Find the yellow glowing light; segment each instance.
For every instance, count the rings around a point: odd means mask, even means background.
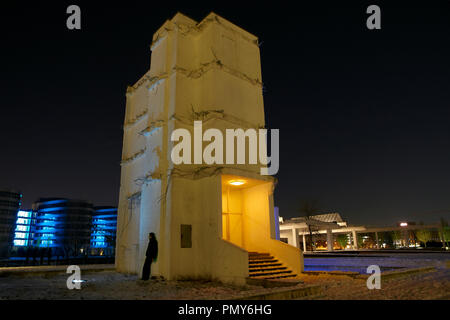
[[[230,180],[228,183],[234,186],[239,186],[245,184],[245,181],[243,180]]]
[[[400,223],[400,225],[401,227],[405,227],[409,225],[405,222],[404,222]]]

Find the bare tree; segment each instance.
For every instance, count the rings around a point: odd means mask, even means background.
[[[313,228],[311,224],[312,217],[318,214],[320,210],[318,206],[318,202],[315,200],[304,200],[306,201],[302,201],[300,207],[299,211],[305,219],[306,224],[309,232],[310,243],[311,247],[311,251],[314,251],[315,248],[313,240]]]

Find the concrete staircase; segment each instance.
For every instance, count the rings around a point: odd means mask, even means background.
[[[249,277],[253,279],[280,279],[284,278],[287,279],[297,277],[294,273],[286,267],[277,259],[272,256],[268,253],[249,252]]]

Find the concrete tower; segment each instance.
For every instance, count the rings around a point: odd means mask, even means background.
[[[227,128],[257,129],[264,127],[264,112],[259,47],[256,37],[213,13],[199,23],[178,13],[153,35],[151,68],[133,87],[128,87],[124,134],[117,237],[116,266],[118,271],[141,274],[149,232],[155,232],[159,245],[159,257],[151,272],[169,279],[216,279],[224,282],[243,283],[249,274],[249,252],[269,252],[278,258],[295,273],[302,272],[302,254],[298,249],[276,240],[273,201],[274,178],[260,175],[260,165],[250,164],[235,165],[218,163],[208,165],[203,163],[174,165],[171,159],[172,142],[171,135],[174,129],[186,128],[198,143],[192,142],[192,155],[198,146],[203,147],[208,144],[195,137],[194,120],[202,121],[203,131],[214,127],[224,133]],[[229,183],[234,180],[243,181],[239,187]]]

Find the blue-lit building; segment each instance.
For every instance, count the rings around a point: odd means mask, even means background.
[[[115,251],[116,236],[117,224],[117,208],[113,207],[94,207],[94,214],[92,220],[91,247],[91,254],[96,255],[102,255],[113,256]]]
[[[17,213],[20,210],[22,195],[20,192],[14,190],[8,189],[2,189],[0,192],[0,257],[4,257],[8,256],[13,243],[14,233],[16,226]]]
[[[31,228],[33,224],[33,212],[31,211],[20,210],[17,214],[16,226],[14,236],[13,245],[16,247],[28,247],[32,238]]]
[[[66,255],[75,256],[86,253],[90,245],[92,220],[94,209],[92,203],[80,200],[60,199],[55,199],[43,198],[33,204],[33,210],[35,217],[35,221],[31,228],[32,238],[32,243],[28,244],[39,247],[48,247],[60,250]]]
[[[0,246],[2,257],[12,256],[24,257],[35,252],[30,248],[43,248],[45,255],[62,257],[66,256],[95,255],[113,257],[115,252],[117,221],[117,207],[94,207],[91,202],[61,198],[42,198],[34,203],[31,210],[20,210],[22,194],[11,190],[0,190]],[[45,248],[52,248],[51,252]]]

